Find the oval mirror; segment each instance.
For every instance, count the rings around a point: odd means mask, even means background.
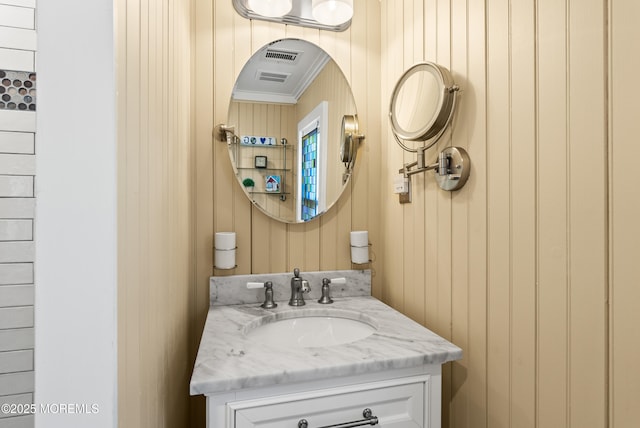
[[[458,89],[454,83],[451,75],[447,69],[431,62],[423,62],[413,66],[406,71],[398,81],[392,93],[389,114],[392,130],[397,141],[406,150],[414,152],[421,147],[429,147],[435,144],[446,128],[453,114],[455,103],[455,93]]]
[[[306,222],[323,214],[336,202],[348,184],[353,168],[358,145],[353,134],[353,121],[357,121],[355,102],[349,84],[338,66],[324,50],[309,42],[297,39],[281,39],[268,44],[256,52],[243,67],[233,88],[226,129],[233,129],[232,133],[226,132],[229,154],[237,178],[252,203],[270,217],[288,223]],[[350,133],[348,137],[350,146],[345,149],[346,131]],[[350,126],[345,130],[344,117]],[[345,162],[345,150],[350,154]]]

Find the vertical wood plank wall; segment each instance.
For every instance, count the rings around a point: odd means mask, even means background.
[[[34,240],[35,197],[34,192],[35,168],[35,145],[36,113],[4,109],[0,113],[0,403],[27,405],[33,403],[34,387],[34,263],[35,259]],[[35,0],[0,0],[0,70],[35,72],[36,31],[35,24]],[[7,427],[25,428],[34,426],[34,415],[17,415],[0,412],[0,428]]]
[[[190,54],[191,9],[189,0],[120,0],[116,2],[118,103],[118,427],[184,427],[189,419],[188,387],[192,366],[187,357],[189,346],[189,306],[192,281],[191,181]]]
[[[244,20],[225,2],[196,0],[194,19],[194,80],[193,121],[196,183],[195,216],[196,285],[191,308],[191,355],[193,359],[208,304],[208,277],[213,273],[212,234],[230,229],[238,233],[238,268],[226,274],[288,270],[296,266],[304,270],[348,268],[348,230],[369,229],[373,245],[374,295],[464,348],[464,359],[444,368],[443,427],[633,427],[640,418],[637,401],[640,397],[639,340],[637,308],[640,304],[639,226],[640,200],[633,163],[638,154],[637,89],[632,85],[639,65],[635,43],[639,36],[640,7],[632,0],[535,0],[527,3],[504,0],[410,0],[356,1],[356,14],[350,31],[336,34]],[[352,187],[330,214],[306,225],[287,225],[273,221],[252,208],[233,177],[225,146],[212,141],[212,126],[226,120],[230,92],[237,74],[251,54],[267,42],[282,37],[300,37],[319,44],[335,58],[352,85],[365,135],[364,154]],[[405,69],[423,59],[448,66],[462,89],[454,129],[427,156],[432,160],[444,145],[464,146],[471,155],[472,175],[464,190],[450,193],[439,190],[430,174],[413,176],[413,203],[401,206],[388,187],[400,166],[414,159],[395,145],[385,118],[393,85]],[[192,400],[191,424],[197,427],[205,418],[201,401]]]
[[[471,179],[462,191],[451,194],[436,189],[432,177],[413,177],[414,203],[401,206],[390,192],[382,191],[382,296],[385,301],[464,348],[464,359],[445,370],[443,427],[635,427],[640,416],[635,403],[640,397],[639,341],[637,308],[640,304],[638,253],[640,198],[632,166],[638,155],[638,90],[627,85],[640,65],[634,52],[640,8],[634,1],[576,0],[517,2],[502,0],[401,0],[382,2],[382,115],[395,81],[406,68],[421,60],[433,60],[450,68],[461,87],[461,107],[452,133],[440,145],[457,145],[468,149],[472,163]],[[385,183],[409,157],[393,144],[387,124],[382,122],[382,151],[390,166],[383,170]],[[430,149],[428,156],[435,159],[438,151]]]
[[[612,285],[609,296],[610,301],[609,350],[610,372],[610,426],[614,428],[636,426],[640,418],[640,368],[638,364],[640,357],[640,336],[638,308],[640,308],[640,266],[638,262],[640,253],[640,194],[634,159],[638,158],[639,151],[638,140],[640,128],[638,100],[640,96],[640,89],[636,84],[628,85],[629,79],[634,79],[640,66],[640,58],[636,53],[640,32],[637,23],[640,18],[640,3],[631,0],[627,1],[609,1],[609,76],[609,158],[610,226],[609,230],[610,266],[609,278]]]

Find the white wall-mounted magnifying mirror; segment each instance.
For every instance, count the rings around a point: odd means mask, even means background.
[[[417,161],[404,164],[400,171],[404,176],[406,186],[401,186],[400,199],[401,204],[411,202],[410,181],[409,176],[433,169],[439,188],[450,191],[457,190],[463,187],[469,176],[470,159],[465,149],[458,147],[448,147],[440,153],[437,160],[430,164],[426,161],[425,151],[439,141],[452,119],[455,110],[458,88],[450,73],[446,68],[430,62],[422,62],[411,67],[401,76],[393,90],[389,110],[389,116],[392,132],[396,141],[404,150],[417,153]]]
[[[256,52],[244,66],[237,79],[233,89],[226,127],[231,130],[222,138],[228,145],[230,158],[238,181],[253,204],[270,217],[288,223],[306,222],[323,214],[335,204],[348,184],[354,168],[361,135],[357,134],[357,115],[355,102],[349,84],[338,66],[324,50],[309,42],[297,39],[281,39],[268,44]],[[344,117],[348,117],[351,146],[347,148],[349,160],[345,161]]]
[[[435,144],[446,128],[451,119],[454,110],[457,87],[454,83],[451,75],[447,69],[431,62],[423,62],[413,66],[406,71],[398,81],[392,93],[389,114],[392,130],[399,144],[406,150],[414,152],[421,147],[429,147]]]

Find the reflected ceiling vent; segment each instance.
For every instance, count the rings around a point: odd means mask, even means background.
[[[272,71],[258,70],[258,80],[263,81],[278,83],[284,83],[289,78],[290,74],[286,73],[280,73]]]
[[[289,51],[283,50],[267,49],[265,52],[264,59],[271,62],[282,62],[290,64],[295,64],[302,52]]]

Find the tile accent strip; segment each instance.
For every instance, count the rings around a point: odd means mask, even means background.
[[[0,109],[11,110],[36,111],[36,72],[0,70]]]

